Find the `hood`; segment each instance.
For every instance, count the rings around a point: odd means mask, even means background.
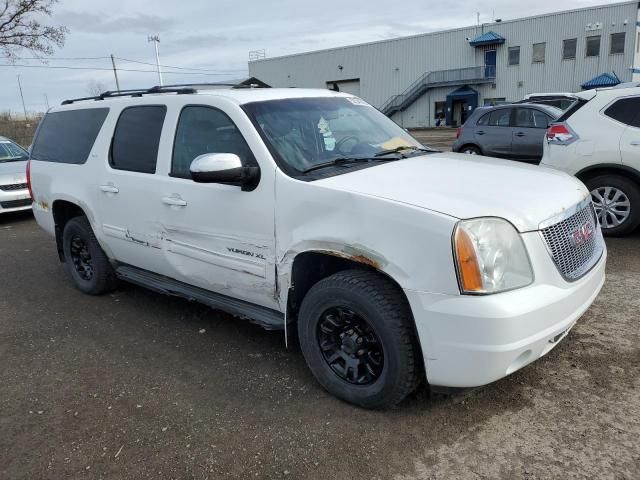
[[[374,196],[431,210],[461,219],[488,216],[499,217],[508,220],[521,232],[537,230],[540,223],[575,205],[588,196],[588,191],[580,181],[569,175],[553,169],[506,160],[452,153],[438,153],[391,162],[316,181],[319,185]]]
[[[26,170],[27,160],[19,160],[21,161],[0,162],[0,184],[24,183],[26,180]]]

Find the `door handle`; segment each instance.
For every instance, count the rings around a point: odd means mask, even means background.
[[[477,131],[476,134],[479,135],[483,135],[486,133],[483,131]]]
[[[178,196],[165,196],[167,197],[162,197],[162,202],[167,205],[172,206],[177,206],[182,207],[187,206],[187,202]]]
[[[635,146],[640,146],[640,140],[635,140],[637,141],[632,141],[631,140],[630,145]]]
[[[99,187],[102,192],[109,193],[114,193],[114,194],[119,192],[119,190],[115,185],[111,184],[107,184],[105,185],[100,185]]]
[[[526,136],[526,133],[522,132],[518,132],[514,134],[515,136],[520,137]]]

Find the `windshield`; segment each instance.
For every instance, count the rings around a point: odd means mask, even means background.
[[[28,152],[21,147],[14,143],[7,140],[0,140],[0,162],[6,162],[24,160],[28,159]]]
[[[382,161],[394,160],[389,155],[396,154],[396,158],[418,153],[424,147],[400,127],[383,114],[357,97],[323,97],[319,98],[301,98],[256,102],[245,105],[245,109],[253,119],[272,149],[276,153],[282,168],[290,174],[302,174],[318,170],[324,166],[341,165],[341,169],[358,164],[356,160],[375,159]],[[407,147],[405,154],[402,147]],[[351,159],[354,163],[346,163]]]

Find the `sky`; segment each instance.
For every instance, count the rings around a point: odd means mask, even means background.
[[[45,111],[47,101],[52,107],[67,98],[88,96],[96,86],[116,89],[109,54],[115,55],[121,88],[143,88],[158,84],[153,43],[148,42],[148,35],[159,35],[160,64],[176,68],[164,68],[164,84],[220,81],[246,76],[249,51],[263,49],[270,57],[474,25],[479,11],[481,22],[490,22],[497,17],[506,20],[556,11],[610,3],[605,0],[547,0],[525,1],[503,0],[404,0],[398,3],[379,0],[306,1],[302,0],[241,1],[211,0],[61,0],[54,8],[53,15],[42,20],[48,24],[65,26],[70,30],[63,48],[58,48],[45,64],[27,51],[19,52],[21,57],[11,65],[0,57],[0,111],[23,112],[16,75],[20,75],[27,112]],[[38,68],[33,66],[91,68],[96,70]]]

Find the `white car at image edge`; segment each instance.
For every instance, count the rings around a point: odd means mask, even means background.
[[[31,198],[27,187],[26,174],[27,161],[29,156],[28,152],[16,143],[5,137],[0,136],[0,214],[11,212],[31,209]]]
[[[579,99],[547,131],[541,165],[564,171],[581,179],[591,192],[594,204],[604,235],[617,236],[629,234],[640,225],[640,88],[636,82],[611,88],[585,91],[574,95]]]
[[[501,160],[438,152],[424,147],[383,114],[357,97],[328,90],[231,88],[175,86],[69,101],[50,110],[41,122],[32,147],[29,174],[37,223],[55,238],[59,255],[77,288],[94,296],[114,289],[120,279],[163,293],[188,298],[254,321],[265,328],[283,330],[286,341],[296,334],[309,369],[325,389],[345,401],[368,408],[385,408],[397,404],[425,380],[435,392],[481,386],[507,376],[549,352],[563,339],[598,295],[605,278],[606,250],[587,191],[582,183],[566,173]]]

